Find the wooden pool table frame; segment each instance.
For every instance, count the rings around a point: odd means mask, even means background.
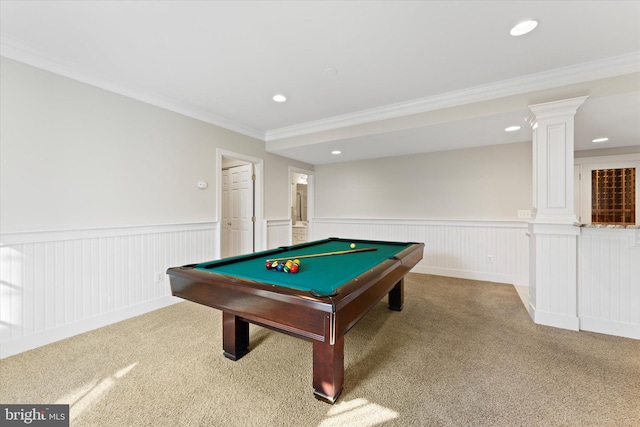
[[[249,322],[313,342],[313,388],[316,397],[330,403],[334,403],[342,391],[344,380],[344,336],[375,304],[388,294],[389,308],[398,311],[402,309],[404,298],[404,277],[423,257],[424,243],[412,243],[393,257],[384,260],[371,269],[339,287],[335,295],[319,297],[305,291],[199,270],[190,265],[168,269],[172,292],[175,296],[221,310],[223,319],[223,355],[235,361],[247,354],[249,347]],[[360,241],[375,244],[376,241]]]

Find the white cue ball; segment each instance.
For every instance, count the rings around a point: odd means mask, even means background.
[[[356,244],[355,243],[351,243],[350,247],[352,248],[352,249],[356,247]]]

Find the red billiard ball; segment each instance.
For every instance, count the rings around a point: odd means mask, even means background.
[[[289,267],[289,272],[292,273],[297,273],[299,269],[299,266],[296,264],[292,264],[290,268]]]

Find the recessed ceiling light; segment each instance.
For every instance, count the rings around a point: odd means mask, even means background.
[[[331,152],[331,154],[336,155],[342,154],[341,153],[341,151],[337,150],[335,150]]]
[[[536,28],[538,24],[538,20],[528,20],[521,22],[514,26],[510,31],[510,35],[515,36],[520,36],[528,33],[532,31]]]
[[[506,133],[507,132],[511,132],[516,131],[520,129],[521,129],[521,127],[516,125],[517,126],[512,126],[505,128]]]
[[[284,102],[288,99],[283,95],[281,94],[277,94],[273,96],[273,100],[280,103]]]
[[[600,143],[605,142],[609,140],[609,138],[605,137],[601,138],[593,139],[592,142],[594,143]]]

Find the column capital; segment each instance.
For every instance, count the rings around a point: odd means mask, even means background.
[[[532,124],[542,119],[568,115],[574,116],[576,114],[577,110],[586,100],[588,96],[579,97],[555,101],[529,105],[528,107],[534,115],[529,117],[529,123]]]

